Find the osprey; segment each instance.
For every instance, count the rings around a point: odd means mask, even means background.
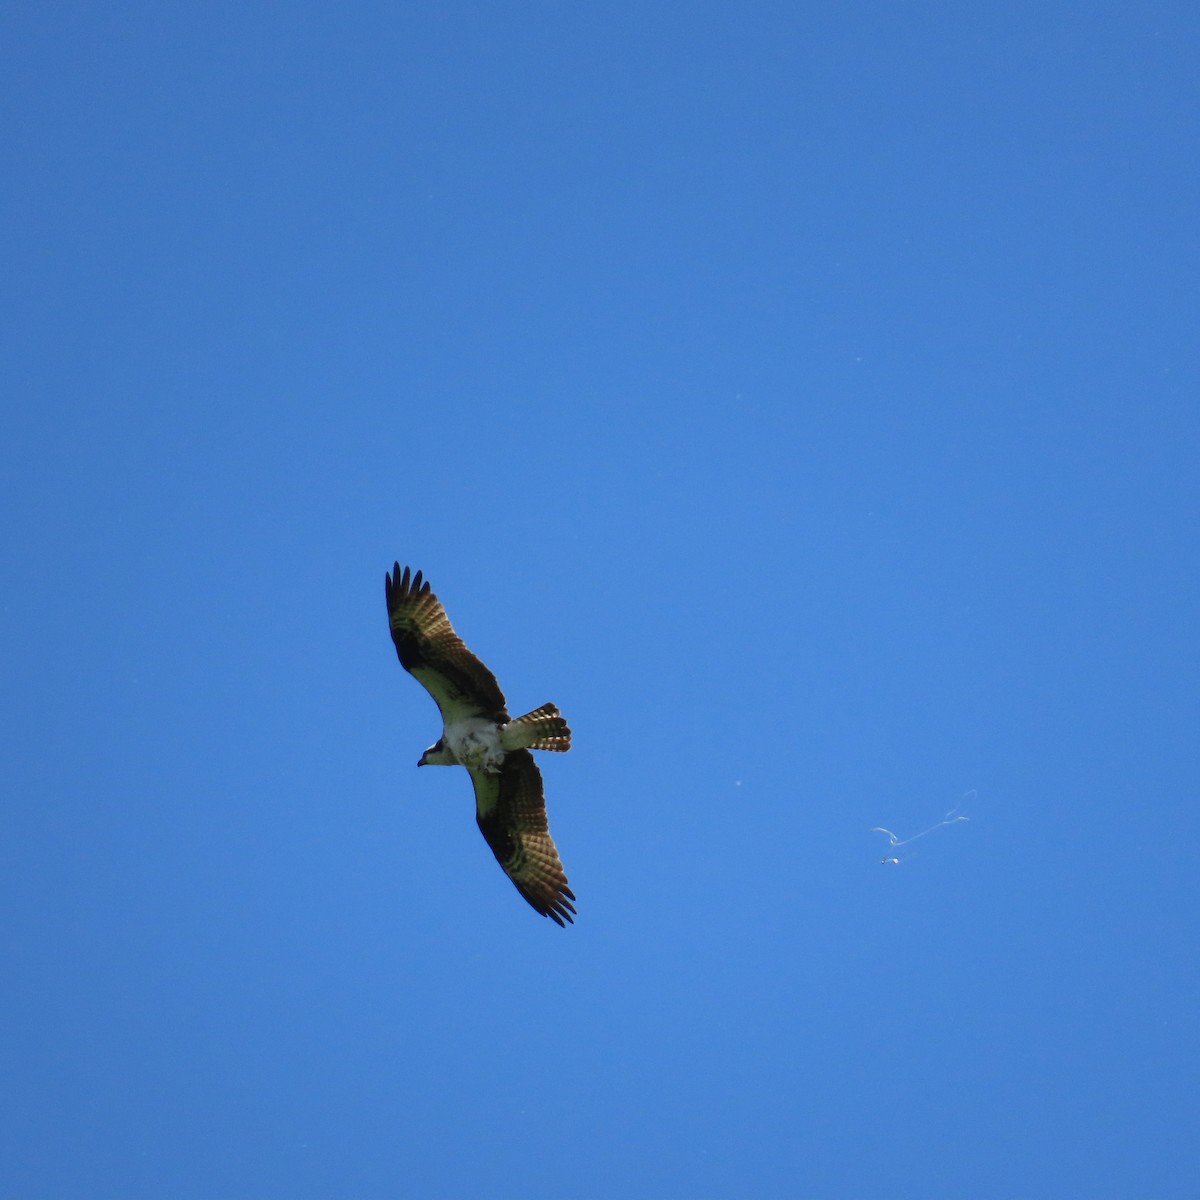
[[[401,665],[419,680],[437,703],[444,723],[442,737],[424,752],[417,765],[463,765],[471,775],[475,793],[477,825],[499,863],[529,905],[561,926],[573,920],[575,900],[547,827],[542,776],[529,750],[568,751],[572,733],[554,704],[546,704],[514,720],[508,715],[505,699],[491,671],[471,653],[453,629],[443,607],[418,570],[414,575],[397,563],[384,580],[391,634]]]

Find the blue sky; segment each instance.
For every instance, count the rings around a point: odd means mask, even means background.
[[[1198,1120],[1197,812],[1198,88],[1200,25],[1193,5],[932,4],[92,5],[7,5],[1,18],[4,554],[0,563],[3,753],[0,1195],[16,1197],[1020,1197],[1192,1195]],[[573,725],[573,752],[543,760],[552,829],[578,899],[577,925],[561,931],[521,902],[477,834],[466,774],[414,767],[439,730],[435,706],[394,659],[382,580],[394,558],[425,570],[466,641],[496,671],[515,713],[552,699]],[[966,817],[893,852],[874,826],[920,834],[957,806]]]

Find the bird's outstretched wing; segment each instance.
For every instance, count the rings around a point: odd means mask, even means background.
[[[493,674],[466,646],[454,630],[441,604],[420,571],[413,574],[407,566],[402,571],[397,561],[393,572],[384,578],[391,633],[401,664],[422,683],[436,701],[446,721],[460,716],[485,714],[504,721],[508,720],[504,696]]]
[[[559,924],[573,923],[575,898],[548,830],[542,776],[529,750],[516,750],[508,754],[499,773],[471,771],[477,806],[477,824],[496,858],[521,894],[535,910]]]

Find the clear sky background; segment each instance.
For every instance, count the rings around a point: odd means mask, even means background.
[[[1200,18],[1191,4],[239,4],[7,4],[0,15],[3,269],[0,614],[3,829],[0,839],[0,1195],[6,1198],[291,1198],[1180,1197],[1194,1195],[1200,1126],[1197,776]],[[560,930],[521,901],[477,833],[467,775],[414,765],[441,730],[433,702],[397,664],[384,614],[383,575],[395,558],[424,569],[468,644],[497,672],[514,713],[555,700],[576,733],[569,756],[542,756],[552,828],[578,900],[577,925]]]

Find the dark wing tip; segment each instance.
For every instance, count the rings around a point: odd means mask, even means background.
[[[526,891],[522,888],[522,893],[529,902],[541,915],[549,917],[561,927],[574,923],[574,917],[577,913],[571,901],[574,897],[569,888],[563,887],[560,894],[550,898],[535,899]]]
[[[398,561],[396,561],[392,572],[385,572],[385,596],[389,613],[391,612],[394,603],[407,588],[407,579],[408,569],[404,568],[403,577]]]
[[[522,896],[540,915],[549,917],[561,927],[565,927],[565,923],[573,924],[577,913],[573,903],[577,898],[560,874],[558,881],[552,878],[537,880],[537,886],[532,886],[533,881],[520,879],[510,875]]]
[[[385,596],[390,613],[394,605],[410,595],[427,595],[431,590],[428,582],[423,580],[422,571],[418,570],[414,573],[409,566],[401,567],[398,561],[394,561],[393,571],[385,574]]]
[[[576,897],[564,879],[560,882],[550,879],[532,880],[514,875],[501,859],[501,864],[520,894],[535,911],[544,917],[548,917],[561,927],[573,923],[577,912],[573,903]]]
[[[569,887],[565,883],[559,886],[559,894],[549,902],[549,914],[562,926],[564,921],[573,924],[576,910],[572,902],[575,898]]]

